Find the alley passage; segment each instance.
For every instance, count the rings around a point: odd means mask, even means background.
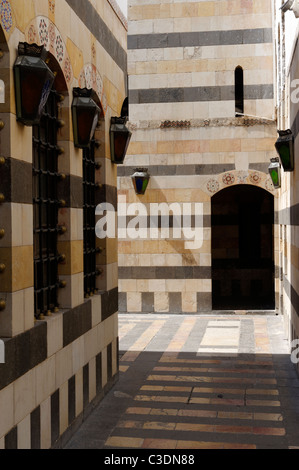
[[[68,445],[69,449],[230,449],[288,449],[299,448],[299,379],[290,358],[288,345],[284,335],[282,317],[274,315],[255,315],[186,316],[168,315],[120,315],[119,325],[120,347],[120,380],[81,427]]]

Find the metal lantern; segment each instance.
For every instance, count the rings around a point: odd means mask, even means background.
[[[73,91],[72,116],[73,122],[73,127],[74,143],[75,147],[83,149],[88,147],[94,135],[101,113],[101,109],[96,103],[97,97],[96,92],[92,89],[82,88],[74,88]]]
[[[137,168],[132,176],[132,179],[136,194],[139,195],[144,195],[148,186],[150,178],[150,176],[147,169],[143,168]]]
[[[112,117],[111,120],[110,135],[111,157],[112,162],[118,164],[123,164],[131,138],[132,134],[126,126],[127,117]]]
[[[271,163],[268,169],[275,189],[279,189],[281,186],[281,165],[278,158],[273,158],[272,160],[271,158]]]
[[[16,113],[17,121],[21,122],[25,125],[32,126],[39,123],[45,106],[55,79],[55,75],[46,64],[47,52],[43,46],[39,46],[35,44],[19,43],[18,50],[18,56],[13,67],[14,73],[16,108]]]
[[[280,157],[281,162],[285,172],[290,172],[294,171],[294,137],[291,130],[287,130],[285,131],[278,131],[279,137],[275,144],[276,149]]]

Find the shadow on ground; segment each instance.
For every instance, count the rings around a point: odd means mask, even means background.
[[[132,351],[120,351],[120,377],[117,383],[77,432],[65,448],[70,449],[286,449],[299,447],[299,382],[297,374],[288,354],[199,354],[194,352]]]

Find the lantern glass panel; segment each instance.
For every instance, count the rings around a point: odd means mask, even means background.
[[[276,189],[279,189],[281,186],[281,166],[279,162],[279,159],[272,159],[268,170],[273,184]]]
[[[88,147],[94,135],[98,122],[100,114],[100,110],[99,108],[92,98],[84,97],[75,97],[73,103],[72,108],[73,122],[74,142],[76,147],[83,148]],[[87,92],[86,90],[82,90],[82,93]],[[91,89],[89,91],[91,94]]]
[[[116,160],[119,161],[123,160],[124,156],[126,152],[127,139],[127,135],[123,133],[117,133],[119,134],[115,134],[114,147],[114,151]]]
[[[127,151],[130,141],[132,134],[125,125],[125,119],[121,118],[112,118],[110,133],[111,157],[113,162],[119,164],[123,164]]]
[[[270,171],[270,175],[273,182],[274,186],[277,186],[279,183],[279,177],[277,169],[273,169]]]
[[[55,75],[48,67],[42,59],[38,57],[23,56],[19,56],[15,63],[14,69],[16,100],[16,106],[17,120],[22,122],[26,125],[34,125],[39,123],[43,111],[48,98],[55,79]]]
[[[136,194],[140,195],[144,195],[147,189],[149,183],[150,177],[147,171],[147,170],[140,169],[135,172],[132,177],[134,187]]]
[[[294,139],[291,131],[289,130],[287,131],[279,131],[280,136],[275,145],[278,154],[279,154],[285,172],[290,172],[294,170]]]
[[[291,165],[291,158],[290,149],[288,144],[284,144],[279,146],[279,151],[283,166],[289,168]]]
[[[136,188],[137,193],[142,193],[144,189],[144,180],[143,178],[139,178],[137,176],[135,180]]]

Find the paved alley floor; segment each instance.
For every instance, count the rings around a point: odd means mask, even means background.
[[[119,381],[82,425],[65,448],[70,449],[271,449],[299,449],[299,379],[290,358],[288,346],[284,334],[282,317],[274,315],[226,315],[196,316],[131,314],[119,316],[120,357],[120,374]]]

